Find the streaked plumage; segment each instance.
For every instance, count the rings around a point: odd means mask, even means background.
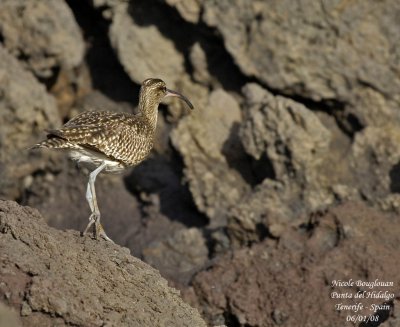
[[[90,177],[87,192],[87,199],[92,210],[88,227],[95,222],[96,230],[100,235],[109,240],[100,223],[100,213],[97,204],[94,187],[94,182],[97,175],[100,171],[111,172],[119,172],[128,167],[136,165],[145,159],[153,148],[157,119],[158,104],[165,96],[176,96],[182,99],[193,109],[192,105],[187,98],[176,92],[167,89],[164,82],[159,79],[147,79],[142,84],[139,102],[139,114],[119,113],[104,111],[95,111],[83,112],[72,119],[59,129],[48,130],[47,139],[33,146],[32,148],[43,148],[67,150],[71,158],[95,170]]]
[[[78,157],[77,153],[88,154],[93,157],[98,156],[100,161],[105,157],[110,160],[118,162],[121,169],[138,164],[148,156],[153,146],[153,142],[155,133],[155,127],[147,123],[143,115],[134,115],[127,113],[118,113],[103,111],[88,111],[80,114],[69,121],[62,128],[55,130],[48,130],[48,139],[38,144],[38,147],[42,147],[60,149],[69,149],[73,150],[70,154],[74,160]],[[110,171],[107,166],[104,171]],[[97,161],[94,157],[95,164],[98,165]]]

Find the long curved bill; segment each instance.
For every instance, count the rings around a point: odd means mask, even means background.
[[[169,90],[171,89],[166,89],[166,93],[164,97],[168,97],[170,96],[177,97],[181,99],[186,102],[186,103],[193,111],[194,107],[191,102],[190,102],[188,98],[187,98],[181,94],[175,91]]]

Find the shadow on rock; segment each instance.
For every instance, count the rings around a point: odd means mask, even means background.
[[[248,184],[254,187],[262,182],[265,178],[275,179],[275,174],[271,160],[265,154],[261,155],[259,159],[255,159],[246,153],[245,149],[241,141],[239,132],[241,124],[238,122],[234,122],[231,127],[228,138],[222,146],[221,153],[225,156],[228,166],[238,172]]]
[[[180,165],[176,163],[171,162],[163,156],[159,155],[155,155],[133,169],[131,173],[124,179],[126,187],[133,193],[139,195],[139,197],[145,204],[150,202],[149,197],[151,194],[156,196],[157,200],[151,200],[152,202],[156,201],[156,205],[159,206],[160,212],[171,220],[179,222],[189,227],[203,227],[207,222],[206,218],[198,212],[188,191],[186,186],[182,184],[182,179]]]
[[[95,10],[85,1],[80,1],[68,0],[67,3],[71,8],[79,25],[83,31],[84,37],[88,44],[88,48],[85,57],[87,63],[90,71],[93,87],[115,101],[122,101],[137,105],[138,100],[137,95],[139,92],[139,85],[132,82],[122,66],[113,50],[108,37],[109,22],[104,19],[99,10]]]

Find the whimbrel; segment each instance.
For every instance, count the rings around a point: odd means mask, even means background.
[[[139,101],[139,113],[135,115],[127,113],[118,113],[106,111],[90,111],[81,113],[69,121],[59,129],[47,130],[47,139],[33,146],[32,148],[43,148],[67,150],[72,160],[89,167],[92,171],[89,176],[86,195],[91,211],[88,224],[82,235],[84,235],[94,223],[94,238],[100,236],[107,240],[112,241],[106,234],[100,222],[100,212],[97,202],[95,190],[95,182],[97,175],[101,172],[115,173],[123,171],[127,167],[134,166],[145,160],[153,147],[157,120],[158,106],[163,98],[171,96],[178,97],[185,101],[189,107],[193,109],[191,102],[180,93],[167,89],[165,82],[159,79],[150,78],[145,80],[141,85]]]

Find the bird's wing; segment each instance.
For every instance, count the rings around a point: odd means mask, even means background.
[[[132,123],[134,116],[122,113],[98,112],[85,112],[68,121],[62,128],[55,130],[48,130],[48,136],[55,136],[90,149],[94,151],[100,152],[111,158],[124,162],[129,161],[132,151],[135,150],[136,144],[140,144],[146,141],[146,135],[140,129],[139,125]]]
[[[125,113],[120,113],[105,111],[87,111],[82,113],[81,113],[74,117],[66,123],[63,127],[68,127],[86,125],[98,125],[103,124],[107,121],[124,120],[126,116],[132,116]]]
[[[91,111],[87,112],[84,112],[76,116],[70,120],[63,126],[59,129],[45,131],[51,136],[56,136],[78,144],[95,146],[105,141],[106,138],[111,137],[115,137],[119,131],[119,126],[123,126],[126,120],[131,118],[129,114],[103,111]]]
[[[55,136],[69,141],[77,144],[84,145],[91,145],[95,146],[97,143],[102,141],[103,137],[105,137],[107,133],[107,130],[103,124],[103,126],[99,125],[79,125],[77,126],[71,126],[67,127],[63,126],[62,128],[53,130],[47,130],[48,137]]]

